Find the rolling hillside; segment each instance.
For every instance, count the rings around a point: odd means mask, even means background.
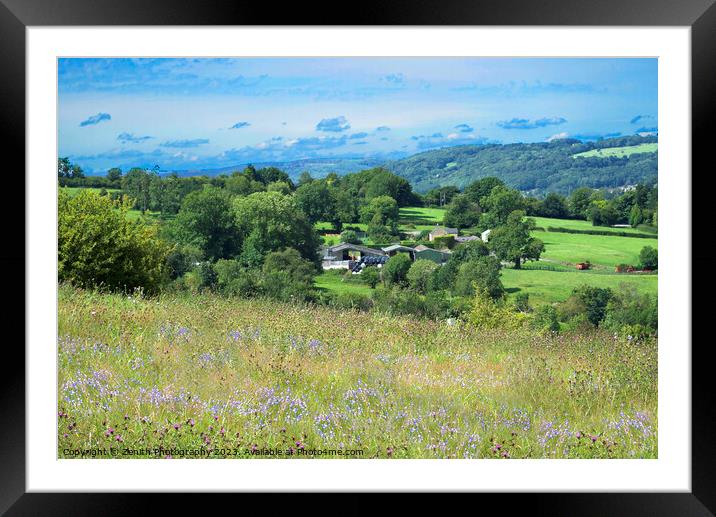
[[[548,143],[533,143],[474,145],[451,147],[424,152],[399,160],[388,162],[385,167],[410,181],[416,191],[425,192],[433,188],[446,185],[455,185],[461,188],[482,177],[496,176],[512,187],[534,194],[553,192],[567,194],[578,187],[616,188],[643,182],[648,184],[657,180],[657,137],[630,136],[585,143],[572,139],[559,140]],[[626,152],[622,150],[633,146],[645,152]]]

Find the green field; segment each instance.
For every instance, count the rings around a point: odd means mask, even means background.
[[[546,230],[550,227],[560,228],[564,228],[572,230],[591,231],[598,231],[621,232],[640,234],[648,232],[634,228],[617,228],[605,226],[594,226],[591,222],[584,220],[563,219],[529,216],[531,219],[535,220],[536,226]]]
[[[283,450],[282,459],[318,458],[307,451],[328,449],[354,452],[320,458],[380,458],[654,458],[658,457],[657,339],[631,340],[603,331],[549,335],[527,330],[479,330],[465,323],[449,326],[445,322],[212,295],[165,295],[151,299],[78,290],[62,285],[58,297],[57,455],[61,458],[81,457],[72,451],[117,448],[117,458],[278,458],[274,455],[255,455],[252,451]],[[204,456],[181,453],[190,450],[203,450]],[[124,456],[122,450],[138,451]]]
[[[527,292],[530,296],[530,304],[535,305],[564,301],[572,294],[573,289],[584,284],[596,287],[616,289],[623,283],[632,285],[640,292],[657,295],[658,275],[654,274],[598,274],[587,271],[577,271],[561,272],[522,269],[518,270],[504,268],[502,272],[501,279],[510,296],[520,292]]]
[[[404,207],[400,209],[400,221],[407,224],[408,223],[437,224],[441,224],[446,210],[441,208],[415,207]]]
[[[623,157],[641,153],[652,153],[658,151],[658,143],[645,143],[639,145],[599,149],[595,149],[581,153],[576,154],[571,157],[575,158],[584,157],[608,157],[612,156],[617,157]]]
[[[58,187],[62,190],[70,194],[70,196],[76,196],[80,192],[85,190],[97,193],[100,193],[102,189],[101,188],[79,187]],[[109,193],[120,192],[120,189],[104,189]]]
[[[595,265],[612,268],[618,264],[627,264],[636,265],[639,261],[639,253],[644,246],[649,246],[657,248],[658,239],[651,239],[616,236],[609,236],[535,231],[531,234],[544,242],[546,248],[541,258],[572,264],[588,261]]]
[[[337,293],[352,293],[370,296],[372,289],[367,285],[361,283],[344,281],[341,275],[337,274],[337,272],[328,270],[315,278],[315,284],[319,289],[328,290]]]

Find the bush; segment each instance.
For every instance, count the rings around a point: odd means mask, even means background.
[[[420,259],[414,262],[408,271],[406,277],[411,287],[418,292],[424,295],[428,289],[429,282],[434,272],[439,266],[433,261]]]
[[[469,297],[473,296],[476,290],[484,290],[493,299],[501,299],[504,295],[504,288],[500,279],[500,273],[501,265],[498,259],[494,257],[489,256],[472,259],[460,265],[455,280],[453,290],[454,294]]]
[[[246,297],[251,297],[261,294],[261,289],[260,284],[261,278],[260,271],[244,268],[238,260],[231,260],[221,259],[213,266],[216,273],[216,286],[224,295],[232,295]]]
[[[410,291],[404,290],[395,286],[391,288],[379,287],[375,290],[373,298],[374,306],[377,311],[392,315],[414,315],[419,317],[423,317],[428,315],[426,304],[423,298]]]
[[[518,312],[528,313],[533,310],[529,304],[529,293],[521,292],[514,295],[513,302],[514,310]]]
[[[555,332],[559,331],[560,327],[557,315],[557,309],[551,305],[541,305],[534,313],[532,324],[533,328],[544,331]]]
[[[439,236],[433,239],[435,249],[452,249],[455,245],[456,241],[454,235],[445,235]]]
[[[203,255],[202,250],[194,246],[186,245],[176,245],[169,253],[167,257],[167,263],[169,270],[170,279],[175,279],[179,278],[196,267],[198,263],[203,260]]]
[[[357,244],[361,244],[362,242],[355,231],[351,230],[344,230],[340,235],[340,240],[342,243]]]
[[[470,324],[480,329],[517,329],[523,327],[528,320],[528,316],[523,313],[519,313],[512,311],[502,303],[496,301],[484,290],[478,290],[473,298],[472,305],[468,318]]]
[[[346,292],[342,292],[331,296],[328,301],[329,306],[344,310],[349,309],[364,311],[369,311],[373,306],[373,301],[367,296],[356,293]]]
[[[639,257],[640,261],[640,268],[647,270],[654,270],[658,269],[658,251],[654,248],[650,246],[646,246],[641,249]]]
[[[383,281],[387,287],[398,285],[404,285],[407,281],[407,274],[412,264],[409,256],[403,253],[398,253],[389,259],[382,268],[382,273]]]
[[[377,267],[370,266],[363,269],[359,276],[361,281],[369,286],[374,289],[380,281],[380,273]]]
[[[140,287],[150,294],[155,293],[169,280],[169,268],[166,260],[170,250],[168,245],[158,238],[155,227],[139,221],[131,222],[125,217],[130,204],[126,197],[121,201],[114,201],[108,196],[101,196],[91,191],[85,190],[73,197],[61,190],[58,201],[58,277],[60,281],[68,281],[80,287],[103,287],[115,290],[133,290]]]
[[[626,335],[630,335],[637,338],[656,334],[658,329],[658,297],[647,294],[640,294],[632,285],[622,284],[619,289],[608,302],[603,326]]]
[[[585,313],[589,321],[596,326],[603,321],[606,315],[607,304],[612,297],[612,290],[608,288],[600,288],[584,285],[574,290],[574,294],[577,296],[584,306]]]

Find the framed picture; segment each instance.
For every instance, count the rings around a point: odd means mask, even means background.
[[[711,514],[714,507],[713,408],[705,346],[693,338],[692,320],[709,305],[692,303],[692,276],[712,262],[693,248],[709,217],[695,215],[709,193],[705,168],[713,106],[716,11],[711,2],[552,2],[538,6],[514,0],[493,5],[457,1],[418,7],[398,2],[342,18],[320,8],[217,5],[126,4],[3,0],[0,15],[4,42],[2,94],[7,149],[20,149],[25,128],[25,154],[13,152],[12,192],[24,190],[26,226],[10,225],[10,245],[4,262],[15,291],[25,288],[25,355],[16,347],[3,389],[2,506],[9,514],[119,511],[131,492],[353,492],[356,502],[363,492],[532,492],[523,505],[540,498],[558,513]]]

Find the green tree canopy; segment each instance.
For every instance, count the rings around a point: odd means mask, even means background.
[[[245,197],[236,198],[232,206],[236,224],[241,234],[245,238],[241,256],[253,265],[260,265],[255,262],[263,263],[263,258],[269,253],[291,247],[296,249],[302,257],[317,265],[319,261],[317,251],[320,241],[312,225],[298,206],[292,196],[286,196],[276,192],[258,192]]]
[[[85,189],[73,197],[61,190],[58,201],[58,276],[60,281],[67,281],[82,287],[101,287],[117,290],[130,290],[141,287],[148,293],[156,293],[168,276],[167,257],[170,247],[157,237],[156,228],[139,221],[131,222],[127,220],[126,213],[130,207],[128,198],[117,201]]]
[[[491,233],[488,245],[499,259],[513,262],[518,270],[524,260],[538,260],[542,251],[544,251],[544,245],[541,240],[531,237],[530,232],[535,226],[534,219],[524,219],[524,211],[516,210],[509,215],[504,225],[494,229]]]
[[[472,201],[465,195],[456,195],[448,206],[444,216],[443,223],[447,226],[461,229],[476,226],[480,220],[481,210],[479,204]]]
[[[240,235],[236,227],[232,211],[231,197],[229,193],[224,190],[214,187],[207,187],[201,190],[190,193],[183,199],[180,210],[172,224],[172,233],[178,242],[195,246],[202,250],[206,257],[213,261],[220,258],[233,258],[240,248]]]

